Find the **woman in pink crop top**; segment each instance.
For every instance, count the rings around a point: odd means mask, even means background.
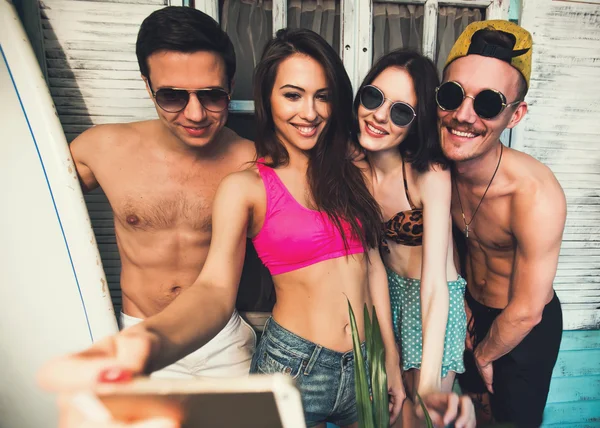
[[[436,68],[431,61],[418,53],[406,50],[399,50],[387,54],[379,59],[364,79],[354,102],[355,138],[366,153],[366,160],[370,167],[372,192],[380,206],[384,220],[382,233],[381,254],[387,269],[395,336],[401,350],[401,359],[407,394],[413,398],[416,392],[423,396],[434,391],[451,392],[455,374],[464,371],[463,355],[466,330],[464,302],[465,281],[459,276],[455,267],[450,213],[451,193],[451,177],[447,162],[442,153],[437,132],[437,115],[435,101],[435,89],[439,84]],[[411,411],[402,411],[404,426],[413,426]],[[404,404],[410,407],[410,399]]]
[[[378,251],[381,218],[377,204],[370,194],[362,172],[347,155],[352,99],[350,81],[336,52],[317,34],[307,30],[281,30],[267,46],[255,73],[254,92],[257,127],[256,145],[259,159],[255,167],[226,178],[218,190],[215,203],[213,240],[220,253],[220,267],[233,262],[227,254],[240,254],[246,236],[251,237],[258,254],[273,276],[277,301],[252,361],[251,373],[285,372],[294,377],[301,393],[307,426],[324,427],[327,421],[342,427],[357,426],[354,384],[354,365],[346,298],[356,308],[375,305],[381,322],[386,350],[393,419],[397,418],[404,397],[392,325],[386,273]],[[241,268],[242,258],[238,256],[234,265],[237,273]],[[237,277],[229,284],[234,292]],[[362,330],[363,320],[361,314],[358,327]],[[226,205],[228,214],[218,211]],[[231,294],[229,303],[233,305],[235,294]]]

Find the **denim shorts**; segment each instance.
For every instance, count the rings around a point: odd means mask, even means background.
[[[264,374],[283,373],[291,376],[300,390],[307,427],[312,427],[324,422],[330,422],[339,426],[350,425],[358,420],[355,397],[354,358],[352,351],[341,353],[323,347],[298,336],[279,325],[270,317],[265,324],[264,331],[251,363],[250,373],[260,373]],[[364,344],[362,350],[365,356]]]

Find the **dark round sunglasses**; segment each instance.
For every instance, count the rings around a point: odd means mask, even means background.
[[[466,95],[464,89],[458,82],[452,81],[448,81],[436,88],[436,101],[440,109],[447,111],[453,111],[458,109],[462,104],[465,98],[471,98],[473,101],[473,109],[478,116],[483,119],[492,119],[499,115],[505,108],[523,102],[519,100],[507,104],[505,95],[497,90],[491,89],[484,89],[474,96]]]
[[[167,88],[162,88],[154,92],[152,89],[152,94],[160,108],[169,113],[178,113],[185,109],[189,101],[190,94],[194,93],[204,108],[209,111],[214,112],[220,112],[228,108],[230,100],[230,95],[225,90],[217,88],[197,89]]]
[[[370,85],[366,85],[361,89],[360,96],[360,102],[367,110],[375,110],[382,106],[386,100],[390,101],[392,103],[390,109],[390,119],[396,126],[403,127],[407,127],[412,123],[416,116],[415,110],[409,104],[402,102],[393,102],[385,97],[383,92],[377,87]]]

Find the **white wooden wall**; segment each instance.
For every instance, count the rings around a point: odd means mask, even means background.
[[[140,24],[150,13],[170,3],[166,0],[105,0],[97,1],[75,0],[40,0],[40,9],[47,74],[50,90],[63,127],[69,141],[93,125],[99,124],[134,121],[155,118],[156,112],[142,82],[135,54],[135,43]],[[120,263],[110,206],[102,191],[98,189],[85,196],[116,311],[120,309],[120,290],[119,283]]]
[[[565,191],[568,207],[567,221],[555,285],[558,294],[563,304],[565,329],[600,328],[600,1],[524,0],[520,24],[532,33],[534,42],[531,88],[527,97],[530,109],[524,121],[515,130],[512,146],[539,159],[553,170]]]

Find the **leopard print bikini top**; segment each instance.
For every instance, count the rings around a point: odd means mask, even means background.
[[[390,219],[383,223],[383,235],[381,245],[381,249],[387,253],[390,252],[387,240],[389,239],[398,244],[409,246],[421,246],[423,234],[423,209],[415,207],[410,197],[408,189],[404,160],[402,160],[403,178],[405,193],[410,206],[411,210],[402,211],[397,213]]]

